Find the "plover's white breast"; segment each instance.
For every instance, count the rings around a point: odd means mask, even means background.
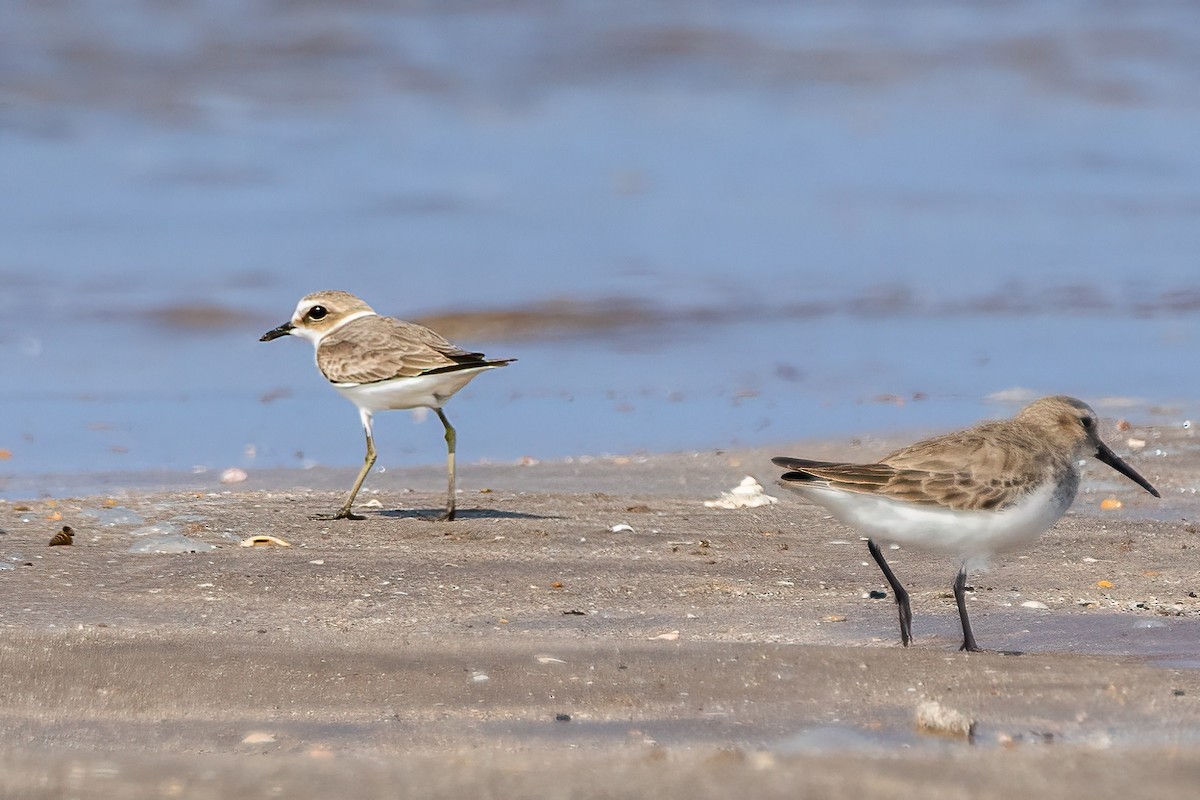
[[[369,383],[332,383],[335,389],[362,410],[373,412],[424,407],[439,408],[454,394],[461,389],[482,371],[495,368],[492,364],[440,373],[397,378]]]

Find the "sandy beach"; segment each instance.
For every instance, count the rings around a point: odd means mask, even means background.
[[[4,677],[0,787],[12,797],[724,797],[733,796],[1010,797],[1021,792],[1098,797],[1186,797],[1200,778],[1200,539],[1191,514],[1199,465],[1189,430],[1133,430],[1152,444],[1129,460],[1164,492],[1160,502],[1095,463],[1072,512],[1029,551],[1011,554],[972,578],[971,614],[984,653],[962,654],[950,585],[957,565],[936,556],[892,550],[888,557],[913,594],[915,647],[900,648],[893,602],[870,594],[887,588],[858,537],[774,483],[773,453],[872,458],[894,441],[819,442],[765,450],[583,459],[521,466],[463,465],[459,521],[436,523],[442,473],[436,467],[372,474],[360,501],[379,501],[362,522],[312,522],[308,515],[335,507],[353,470],[286,470],[257,474],[231,488],[208,476],[177,476],[89,498],[48,497],[0,505],[3,603],[0,672]],[[750,474],[780,501],[760,508],[727,510],[703,505]],[[971,739],[921,729],[917,718],[931,710],[974,725]],[[130,552],[183,537],[201,553]],[[64,522],[77,531],[73,547],[45,546]],[[275,536],[291,546],[241,547],[252,536]]]

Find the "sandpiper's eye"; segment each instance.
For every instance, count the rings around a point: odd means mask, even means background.
[[[1083,427],[1088,430],[1092,429],[1095,423],[1095,419],[1091,417],[1082,417],[1080,421]]]
[[[327,316],[327,309],[322,306],[318,305],[311,308],[307,314],[307,318],[314,320],[320,320]]]

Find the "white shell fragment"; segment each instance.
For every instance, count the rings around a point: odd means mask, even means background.
[[[631,533],[635,532],[633,527],[627,524],[617,524],[610,527],[610,532],[614,533],[618,533],[625,532]]]
[[[248,476],[246,471],[236,467],[232,467],[223,471],[220,476],[220,483],[229,484],[239,483],[247,480]]]
[[[971,739],[974,733],[975,721],[962,712],[943,706],[936,701],[929,700],[921,703],[916,710],[916,728],[923,732],[958,738]]]
[[[763,487],[752,476],[746,476],[739,485],[728,492],[724,492],[717,500],[704,502],[705,507],[726,509],[753,508],[777,503],[777,498],[765,494]]]
[[[1019,605],[1024,608],[1043,610],[1047,610],[1048,606],[1042,602],[1034,600],[1026,600]]]
[[[241,541],[240,545],[244,547],[255,547],[270,546],[291,547],[290,543],[276,537],[267,535],[260,535],[250,537]]]

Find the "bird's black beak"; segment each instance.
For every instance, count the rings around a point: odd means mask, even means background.
[[[289,321],[263,334],[260,338],[259,342],[267,342],[287,335],[291,333],[295,326]]]
[[[1161,497],[1160,493],[1143,477],[1111,450],[1108,446],[1101,442],[1098,446],[1095,457],[1102,462],[1108,465],[1139,485],[1155,497]]]

